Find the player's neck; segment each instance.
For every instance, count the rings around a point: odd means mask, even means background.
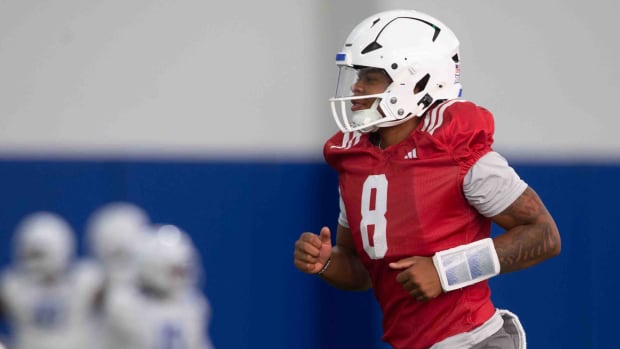
[[[421,119],[418,117],[414,117],[398,125],[390,127],[381,128],[377,131],[380,139],[379,146],[384,149],[392,145],[397,144],[407,138],[412,131],[416,129]]]

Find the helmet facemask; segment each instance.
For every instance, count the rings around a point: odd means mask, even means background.
[[[335,120],[339,128],[344,132],[350,132],[357,131],[365,133],[377,130],[377,124],[381,123],[384,116],[383,112],[379,109],[379,105],[386,95],[384,90],[380,93],[361,95],[354,95],[355,86],[360,79],[369,80],[373,80],[376,85],[382,83],[377,79],[390,79],[382,69],[364,67],[356,68],[345,66],[340,66],[340,72],[335,97],[330,99],[332,112]],[[358,109],[369,104],[371,99],[374,99],[369,107],[364,109]],[[371,78],[363,78],[366,76],[375,76]],[[367,72],[372,69],[374,72]]]

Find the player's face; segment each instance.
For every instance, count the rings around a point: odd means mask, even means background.
[[[35,275],[47,277],[49,276],[53,276],[55,270],[51,261],[50,260],[54,259],[45,250],[37,248],[32,247],[28,248],[21,252],[21,259],[26,271]]]
[[[384,92],[392,81],[385,71],[383,69],[375,68],[363,68],[358,70],[357,79],[352,86],[353,95],[358,96],[376,94]],[[376,98],[371,98],[367,99],[363,99],[353,100],[352,103],[351,110],[354,111],[362,110],[370,108],[375,99]]]

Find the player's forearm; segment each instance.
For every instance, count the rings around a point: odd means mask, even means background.
[[[530,267],[559,254],[561,249],[561,244],[558,232],[553,222],[547,222],[543,221],[535,224],[517,226],[494,238],[494,243],[500,263],[501,269],[501,273],[506,273],[523,269]]]
[[[552,217],[545,207],[541,200],[532,188],[528,187],[522,195],[503,212],[492,218],[494,222],[505,229],[504,233],[493,239],[501,267],[501,274],[527,268],[559,254],[561,249],[561,241],[558,229]]]
[[[331,262],[329,266],[321,276],[326,281],[334,287],[345,290],[366,290],[371,288],[371,282],[367,271],[357,256],[353,251],[334,246],[331,256]]]

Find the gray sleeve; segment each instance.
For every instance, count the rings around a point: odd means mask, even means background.
[[[340,212],[338,218],[338,224],[344,227],[349,228],[349,225],[343,200],[339,189],[339,202]]]
[[[502,156],[496,152],[489,152],[479,159],[472,167],[465,176],[463,184],[463,190],[468,202],[486,217],[492,217],[500,213],[510,206],[527,188],[528,186]]]

